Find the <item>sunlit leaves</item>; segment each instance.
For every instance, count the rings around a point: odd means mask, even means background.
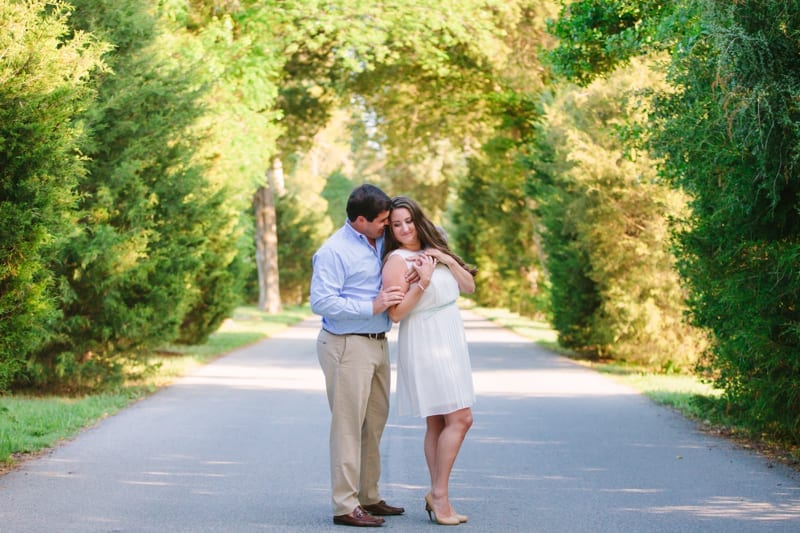
[[[49,340],[58,305],[50,264],[62,239],[72,231],[74,220],[71,210],[75,201],[74,186],[86,174],[78,152],[86,132],[75,120],[89,103],[93,94],[88,76],[105,68],[100,58],[109,47],[87,33],[72,33],[69,27],[69,6],[59,2],[31,1],[27,2],[0,2],[0,122],[0,392],[25,369],[28,354]]]
[[[654,161],[645,153],[638,153],[636,158],[626,157],[623,133],[647,118],[640,113],[636,90],[657,87],[648,63],[634,61],[630,68],[616,71],[609,80],[597,80],[585,88],[565,87],[548,103],[531,163],[534,171],[528,186],[538,202],[537,211],[545,228],[543,236],[551,280],[554,323],[564,344],[576,350],[657,367],[690,367],[703,345],[702,337],[681,321],[685,308],[673,257],[669,249],[670,219],[684,214],[686,197],[656,180]]]
[[[560,17],[549,25],[549,30],[560,39],[558,46],[549,53],[549,62],[557,74],[577,83],[586,84],[596,76],[608,74],[615,68],[626,63],[633,57],[669,47],[674,40],[676,28],[668,23],[666,29],[661,25],[677,14],[682,13],[684,1],[668,0],[579,0],[574,2],[564,2]]]

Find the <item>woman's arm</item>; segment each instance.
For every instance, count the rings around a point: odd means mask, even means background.
[[[432,266],[427,269],[417,269],[421,277],[418,282],[410,285],[406,280],[406,275],[408,271],[408,266],[405,259],[400,254],[396,254],[389,257],[384,265],[382,273],[382,281],[384,286],[402,286],[405,290],[405,294],[402,301],[398,304],[389,308],[388,313],[391,321],[398,322],[408,315],[418,302],[421,297],[424,290],[430,283],[432,272]]]
[[[425,250],[425,254],[435,259],[449,268],[451,272],[457,281],[460,292],[470,294],[475,291],[475,283],[473,275],[465,269],[451,256],[438,249],[432,247]]]

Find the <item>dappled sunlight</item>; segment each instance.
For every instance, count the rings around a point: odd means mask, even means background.
[[[609,396],[614,395],[634,395],[639,393],[633,389],[616,383],[597,374],[565,368],[561,369],[514,370],[483,370],[473,371],[473,377],[476,393],[489,396],[546,397]]]
[[[701,450],[707,448],[707,444],[695,444],[691,445],[687,444],[677,444],[673,446],[675,449],[684,450]],[[662,445],[655,443],[634,443],[627,444],[631,447],[648,448],[660,448]]]
[[[473,326],[466,328],[466,335],[469,343],[512,344],[532,344],[532,340],[503,329],[496,327],[483,327]]]
[[[43,477],[56,478],[60,478],[71,479],[77,476],[72,472],[55,471],[43,470],[39,470],[31,473],[34,475]]]
[[[382,488],[386,489],[394,489],[406,491],[426,491],[430,490],[430,485],[417,484],[395,483],[382,483],[381,486]],[[390,492],[389,490],[386,492]]]
[[[522,445],[543,446],[557,446],[564,443],[561,441],[540,441],[524,439],[515,439],[503,437],[470,437],[473,442],[484,444]]]
[[[31,471],[32,475],[51,478],[59,478],[70,479],[81,476],[70,470],[52,470],[39,469]],[[61,468],[63,469],[76,467],[81,463],[76,460],[71,460],[49,457],[46,462],[41,463],[44,465],[51,465],[56,469]]]
[[[425,430],[426,427],[424,423],[413,425],[409,425],[397,424],[387,423],[386,427],[394,429],[402,429],[421,430]]]
[[[692,429],[693,425],[658,407],[630,387],[548,351],[519,336],[483,322],[466,321],[476,396],[473,424],[451,476],[451,498],[456,508],[471,517],[466,527],[482,532],[504,527],[510,531],[747,531],[768,528],[786,531],[800,521],[800,488],[774,468],[761,468],[751,460],[739,461],[737,451]],[[304,323],[263,342],[243,347],[179,379],[173,386],[101,425],[74,458],[48,456],[28,467],[16,490],[28,492],[34,516],[45,486],[61,487],[75,494],[69,509],[79,509],[86,501],[99,502],[103,509],[77,512],[74,519],[94,530],[129,529],[127,519],[112,522],[131,501],[138,512],[145,504],[166,514],[179,507],[189,509],[178,529],[195,519],[187,530],[226,529],[227,512],[248,518],[247,528],[323,531],[331,524],[328,443],[330,421],[324,379],[314,348],[319,324]],[[392,405],[383,441],[381,492],[388,502],[406,507],[408,517],[389,521],[389,528],[407,531],[430,529],[422,498],[429,489],[423,446],[425,419],[399,416]],[[389,337],[392,368],[391,392],[396,391],[396,327]],[[161,514],[148,530],[162,530]],[[60,511],[47,511],[60,520]]]
[[[598,374],[570,368],[529,370],[473,370],[473,378],[476,394],[490,396],[529,397],[565,397],[631,395],[639,394],[633,389],[614,382]],[[219,365],[211,365],[177,381],[176,386],[211,386],[247,390],[292,390],[325,393],[324,375],[318,367]],[[396,370],[392,370],[392,386],[394,391]]]
[[[243,390],[295,390],[317,392],[325,392],[325,383],[323,374],[319,368],[305,368],[274,366],[259,366],[214,365],[207,367],[196,373],[179,380],[175,385],[206,386],[226,387]]]
[[[120,480],[119,483],[126,485],[157,487],[177,487],[175,486],[195,487],[198,479],[217,479],[230,477],[228,474],[207,472],[180,472],[149,471],[140,473],[143,479],[134,479]],[[218,494],[208,489],[197,489],[190,492],[197,494]]]
[[[175,483],[162,482],[152,481],[139,481],[122,480],[120,483],[128,485],[150,486],[155,487],[164,487],[175,486]]]
[[[576,481],[577,478],[567,476],[555,475],[543,475],[521,474],[508,474],[506,475],[495,475],[485,476],[489,479],[508,481]]]
[[[220,480],[241,476],[241,467],[243,463],[239,461],[214,459],[206,460],[179,454],[174,454],[169,456],[153,457],[154,462],[162,463],[165,469],[157,470],[148,470],[137,473],[129,473],[127,479],[121,479],[117,482],[123,485],[151,487],[185,487],[191,494],[204,495],[219,495],[220,491],[214,489]],[[203,467],[213,467],[208,471],[204,471]]]
[[[208,477],[212,478],[219,477],[224,477],[224,474],[201,472],[176,472],[151,471],[147,472],[143,472],[143,475],[149,476],[162,477]]]
[[[469,342],[480,343],[511,343],[556,342],[557,338],[556,332],[547,324],[524,319],[515,322],[511,321],[508,326],[519,328],[519,333],[490,321],[471,311],[462,309],[462,317]]]
[[[764,521],[776,521],[800,518],[800,499],[789,501],[783,504],[776,504],[747,499],[742,497],[720,497],[712,498],[703,504],[695,505],[686,505],[655,507],[645,509],[647,513],[658,514],[687,513],[706,518],[725,518],[741,520]],[[627,510],[640,512],[641,508]]]
[[[306,340],[310,338],[315,338],[319,331],[321,326],[318,318],[311,320],[307,320],[297,324],[295,324],[277,334],[273,335],[274,338]]]
[[[635,494],[658,494],[666,492],[664,489],[650,488],[651,489],[637,488],[621,488],[617,489],[598,489],[599,492],[612,493]]]
[[[633,389],[571,363],[548,357],[544,368],[538,363],[529,360],[526,353],[518,352],[515,357],[499,357],[483,354],[477,349],[473,357],[473,378],[476,394],[488,396],[503,396],[517,398],[631,395],[639,393]],[[298,357],[295,363],[290,355],[285,353],[280,357],[256,357],[224,360],[219,364],[205,366],[178,380],[175,386],[222,387],[243,390],[290,390],[325,393],[324,376],[315,359]],[[515,342],[526,343],[530,342],[512,334],[508,338],[502,330],[491,330],[496,344],[498,335],[503,337],[502,341],[507,344]],[[396,368],[393,364],[392,375],[392,391],[396,386]],[[309,335],[308,331],[299,335]]]

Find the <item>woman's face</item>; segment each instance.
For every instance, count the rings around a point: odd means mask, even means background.
[[[392,211],[390,218],[390,225],[393,236],[402,247],[419,248],[419,242],[415,225],[410,211],[406,208],[397,208]]]

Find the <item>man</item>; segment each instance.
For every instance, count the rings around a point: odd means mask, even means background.
[[[347,222],[327,240],[314,255],[311,288],[311,310],[322,317],[322,328],[317,339],[317,354],[325,377],[328,400],[331,411],[330,447],[333,520],[335,524],[365,527],[381,526],[385,520],[378,515],[398,515],[404,513],[404,508],[389,506],[380,496],[378,486],[381,467],[379,445],[388,416],[390,385],[390,369],[388,343],[386,333],[392,325],[385,310],[403,300],[403,289],[398,286],[381,288],[381,260],[384,230],[388,224],[391,199],[383,191],[373,185],[365,184],[352,190],[347,203]]]

